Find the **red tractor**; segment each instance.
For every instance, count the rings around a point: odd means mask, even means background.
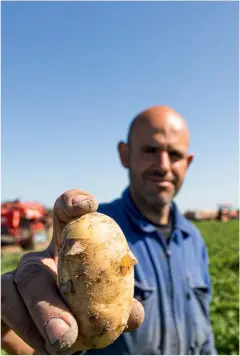
[[[226,204],[220,204],[218,210],[218,220],[220,220],[226,222],[230,220],[239,220],[239,214],[238,210],[234,208],[234,207],[229,204],[225,203]]]
[[[44,206],[39,203],[23,202],[18,201],[20,200],[14,200],[16,201],[5,202],[1,204],[1,245],[12,244],[18,244],[24,249],[34,248],[36,242],[43,242],[47,240],[47,236],[46,231],[51,227],[52,223],[52,218],[48,211]]]

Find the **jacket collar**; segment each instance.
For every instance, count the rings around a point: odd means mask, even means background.
[[[157,227],[147,219],[143,216],[136,206],[131,197],[129,188],[125,189],[122,195],[122,200],[124,208],[128,215],[131,220],[143,231],[149,233],[157,231]],[[188,222],[184,216],[179,211],[176,204],[172,201],[170,213],[172,218],[173,230],[181,230],[184,234],[186,236],[190,235],[190,227]]]

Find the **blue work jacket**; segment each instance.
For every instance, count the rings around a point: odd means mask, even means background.
[[[113,344],[103,349],[89,350],[84,354],[101,355],[141,355],[145,354],[154,355],[161,354],[166,355],[179,354],[198,355],[202,354],[207,355],[216,354],[209,316],[209,307],[211,292],[211,286],[208,268],[208,257],[205,244],[198,229],[179,212],[175,203],[171,205],[172,231],[168,243],[160,234],[154,225],[145,219],[138,210],[130,197],[129,187],[123,193],[122,197],[110,203],[100,205],[98,211],[112,217],[119,225],[125,234],[130,248],[138,260],[138,264],[135,267],[135,297],[143,304],[145,311],[145,319],[142,325],[134,332],[123,333]]]

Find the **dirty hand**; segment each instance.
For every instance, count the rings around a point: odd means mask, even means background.
[[[53,214],[53,238],[47,250],[40,252],[34,252],[28,253],[23,256],[17,269],[9,273],[3,274],[1,282],[2,288],[2,346],[8,353],[17,355],[22,354],[68,354],[76,351],[73,346],[76,340],[78,333],[78,327],[75,319],[66,305],[61,298],[57,285],[57,263],[61,232],[66,224],[70,221],[87,213],[96,211],[98,206],[96,199],[88,193],[76,189],[65,192],[55,202]],[[127,331],[135,330],[142,322],[144,317],[144,310],[140,303],[133,299],[132,310],[129,318]]]

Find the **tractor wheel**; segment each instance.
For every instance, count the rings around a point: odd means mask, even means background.
[[[33,235],[31,230],[29,229],[21,229],[21,233],[19,243],[20,246],[23,250],[27,250],[34,249],[35,245]]]
[[[34,247],[34,242],[32,238],[24,240],[23,240],[19,242],[20,247],[24,250],[30,250],[34,249],[35,245]]]

